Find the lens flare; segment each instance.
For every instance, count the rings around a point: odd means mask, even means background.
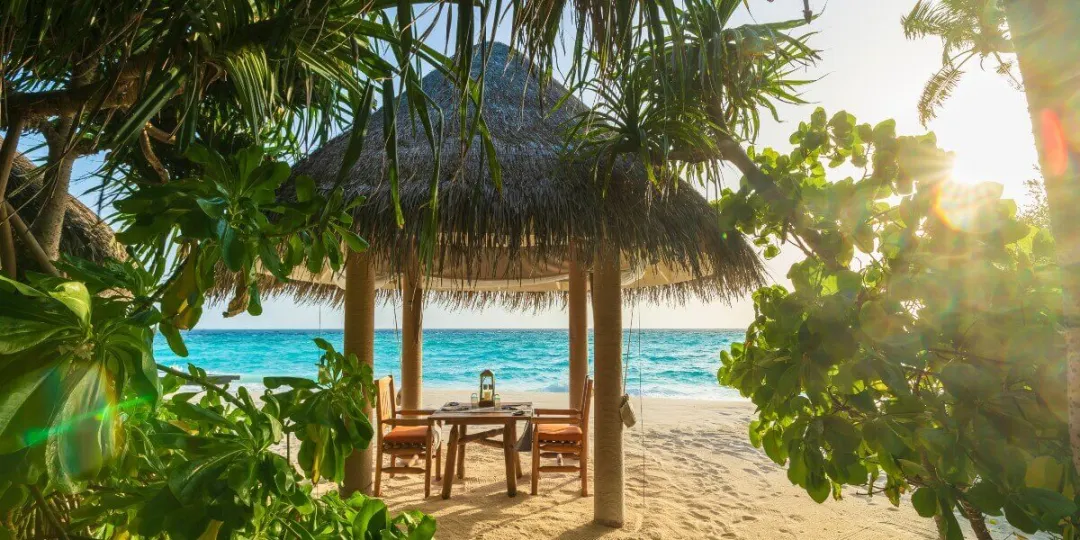
[[[1068,172],[1070,164],[1069,147],[1061,120],[1057,113],[1049,109],[1043,109],[1040,114],[1041,133],[1043,141],[1045,158],[1049,173],[1054,176],[1061,176]]]
[[[946,225],[955,230],[970,233],[985,233],[994,230],[1001,221],[996,219],[997,205],[1003,191],[1003,185],[989,182],[971,185],[952,182],[943,182],[937,186],[934,201],[934,212]]]

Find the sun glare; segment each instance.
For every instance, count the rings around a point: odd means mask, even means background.
[[[956,153],[954,154],[950,180],[954,183],[964,185],[974,185],[989,180],[991,180],[985,176],[986,172],[982,170],[984,165],[979,161],[978,157],[971,153]]]

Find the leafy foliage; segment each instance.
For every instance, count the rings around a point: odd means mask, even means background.
[[[668,12],[658,22],[659,27],[673,29],[668,32],[638,33],[638,43],[624,49],[618,60],[606,63],[607,76],[585,80],[582,87],[597,97],[594,109],[581,114],[568,132],[573,152],[580,157],[596,159],[598,172],[606,176],[618,154],[631,155],[644,165],[654,182],[678,180],[681,176],[696,175],[716,181],[719,177],[718,159],[728,159],[724,145],[756,138],[762,109],[776,117],[777,104],[802,104],[797,88],[810,82],[794,77],[796,70],[816,60],[818,53],[807,44],[811,34],[793,35],[793,31],[807,24],[801,20],[733,26],[730,21],[742,3],[738,1],[694,1]]]
[[[788,469],[788,478],[818,502],[841,497],[843,485],[861,485],[898,505],[905,493],[921,516],[941,516],[944,536],[961,537],[954,509],[971,518],[1004,515],[1010,524],[1027,533],[1044,530],[1075,538],[1080,517],[1076,500],[1077,477],[1070,464],[1062,339],[1059,335],[1061,293],[1050,234],[1017,220],[1015,203],[1001,199],[1001,185],[960,186],[948,180],[949,156],[936,147],[934,136],[897,137],[892,121],[861,125],[845,111],[829,117],[820,109],[790,137],[796,149],[785,155],[769,148],[752,155],[786,196],[782,205],[764,201],[746,188],[725,192],[721,205],[734,224],[773,247],[789,240],[810,255],[789,270],[793,291],[775,284],[754,293],[756,317],[742,342],[723,354],[718,379],[753,400],[759,411],[749,430],[750,441]],[[817,249],[808,249],[789,216],[795,212],[823,238]],[[826,170],[862,170],[860,177],[828,182]]]
[[[334,350],[332,345],[319,337],[314,341],[324,353],[319,363],[317,382],[302,378],[280,377],[267,377],[264,382],[267,388],[272,391],[286,385],[289,389],[275,394],[267,394],[266,399],[275,401],[291,424],[287,430],[294,433],[302,441],[298,456],[300,465],[307,476],[316,482],[322,477],[340,481],[344,476],[344,461],[354,448],[366,448],[375,434],[363,408],[375,394],[371,366],[358,362],[355,355],[346,356]]]
[[[1027,192],[1028,203],[1021,208],[1019,213],[1020,219],[1031,226],[1049,230],[1050,228],[1050,219],[1049,208],[1045,186],[1041,179],[1029,179],[1024,182]]]
[[[176,338],[175,330],[193,328],[202,313],[202,296],[215,282],[215,273],[222,270],[236,274],[237,289],[227,315],[248,311],[252,316],[262,313],[255,273],[260,266],[280,280],[287,280],[292,269],[305,262],[308,270],[318,275],[326,264],[336,272],[344,263],[343,246],[362,251],[367,244],[351,230],[352,210],[363,202],[362,197],[345,202],[341,187],[328,194],[317,193],[313,179],[297,176],[291,184],[297,195],[296,202],[277,202],[276,193],[290,176],[290,166],[267,159],[258,147],[245,148],[229,159],[197,144],[187,154],[199,167],[195,176],[161,185],[143,185],[116,203],[118,223],[124,226],[117,239],[133,248],[133,253],[159,276],[171,255],[175,255],[174,274],[161,292],[162,330],[179,356],[187,355]]]
[[[357,495],[347,499],[313,496],[312,483],[343,480],[345,457],[369,445],[374,432],[364,412],[373,394],[371,368],[318,339],[322,354],[317,382],[300,378],[267,378],[267,394],[257,401],[243,386],[234,391],[216,385],[195,365],[183,372],[154,363],[152,335],[155,326],[179,355],[187,354],[180,331],[197,324],[207,293],[222,273],[235,272],[241,284],[229,310],[259,313],[257,269],[262,268],[285,280],[294,266],[340,268],[348,249],[362,250],[366,244],[350,230],[352,202],[344,204],[340,191],[317,193],[310,178],[293,177],[296,203],[278,203],[275,194],[291,176],[288,165],[265,158],[260,149],[247,149],[228,157],[196,144],[188,153],[199,166],[191,176],[162,185],[144,185],[116,204],[131,259],[99,265],[69,258],[61,265],[68,278],[29,274],[23,283],[0,277],[1,325],[10,330],[0,337],[0,495],[6,517],[51,511],[40,501],[58,494],[77,496],[78,507],[51,521],[78,535],[188,538],[265,537],[431,538],[435,522],[415,512],[391,519],[383,503]],[[274,448],[288,432],[302,440],[299,454],[303,476]],[[181,387],[181,383],[199,385],[199,393]]]
[[[258,401],[242,386],[233,391],[213,385],[202,370],[190,365],[186,373],[163,367],[167,374],[159,383],[150,360],[148,385],[143,371],[134,372],[127,387],[84,375],[65,399],[38,412],[24,409],[44,403],[37,394],[27,394],[25,381],[5,382],[3,432],[5,476],[0,484],[0,496],[8,509],[28,504],[28,493],[40,485],[81,495],[81,505],[67,516],[70,530],[103,537],[125,534],[143,537],[199,538],[216,537],[281,537],[286,534],[302,538],[432,538],[435,523],[428,517],[413,512],[391,519],[383,503],[357,494],[343,501],[334,493],[320,498],[275,448],[287,431],[328,434],[304,439],[300,454],[316,455],[315,460],[337,465],[305,470],[310,481],[343,479],[342,457],[369,444],[374,432],[362,410],[372,393],[370,368],[362,369],[354,354],[346,357],[321,340],[320,384],[306,379],[267,378],[266,388],[289,388],[275,394],[269,391]],[[4,280],[6,299],[28,308],[61,301],[78,309],[84,304],[67,301],[66,290],[98,307],[109,299],[89,296],[79,282],[65,282],[48,291]],[[46,350],[63,349],[72,343],[102,343],[53,331],[51,327],[22,332],[22,343],[35,343]],[[107,370],[83,358],[62,358],[40,369],[55,373],[55,365],[86,363],[85,371],[100,377],[126,369]],[[35,389],[50,399],[65,382],[55,376]],[[149,358],[153,350],[148,339],[137,350]],[[49,430],[36,430],[33,422],[52,422]],[[203,391],[188,391],[181,383],[201,385]],[[4,340],[7,352],[15,340]],[[18,360],[5,353],[4,360]],[[56,279],[46,278],[40,287]]]

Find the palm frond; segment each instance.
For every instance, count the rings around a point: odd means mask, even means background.
[[[951,95],[964,73],[959,67],[952,64],[947,64],[931,77],[925,86],[918,103],[918,111],[921,124],[925,127],[932,119],[936,118],[938,109]]]

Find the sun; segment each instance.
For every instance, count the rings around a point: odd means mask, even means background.
[[[983,160],[978,159],[978,156],[972,153],[954,153],[950,180],[954,183],[964,185],[975,185],[986,181],[991,180],[986,169],[987,163]]]

